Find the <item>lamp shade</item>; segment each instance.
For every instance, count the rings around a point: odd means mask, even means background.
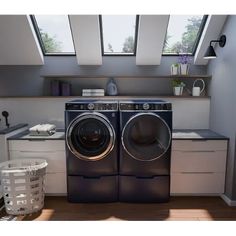
[[[213,46],[210,45],[207,50],[204,56],[204,59],[213,59],[217,57],[214,49]]]

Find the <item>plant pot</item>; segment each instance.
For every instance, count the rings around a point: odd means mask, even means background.
[[[172,64],[174,65],[171,65],[171,75],[178,75],[179,73],[179,66],[176,65],[176,64]]]
[[[181,96],[183,92],[183,87],[173,87],[173,92],[175,96]]]
[[[189,64],[180,64],[180,74],[183,75],[188,75],[189,69]]]

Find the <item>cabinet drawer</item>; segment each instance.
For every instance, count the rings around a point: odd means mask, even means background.
[[[63,140],[9,140],[8,142],[10,152],[11,151],[65,151],[65,141]]]
[[[225,175],[224,173],[197,173],[199,174],[193,173],[173,173],[175,174],[171,174],[171,193],[175,194],[219,194],[224,193],[224,189]]]
[[[65,152],[63,151],[37,151],[10,151],[9,154],[10,154],[10,158],[11,160],[15,159],[34,158],[39,158],[47,160],[48,164],[46,171],[48,173],[62,172],[66,172],[66,159]]]
[[[47,173],[45,177],[45,193],[52,194],[66,194],[67,192],[66,174],[67,173]]]
[[[173,140],[172,143],[172,150],[191,151],[212,151],[223,150],[227,150],[227,140]]]
[[[183,171],[188,172],[186,171],[193,172],[225,172],[226,164],[226,158],[227,152],[225,151],[172,151],[171,162],[171,172],[181,172]]]

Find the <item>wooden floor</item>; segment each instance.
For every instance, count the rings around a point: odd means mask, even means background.
[[[179,221],[184,220],[191,220],[195,221],[200,220],[236,220],[236,207],[230,207],[219,197],[171,197],[171,202],[159,204],[140,204],[120,203],[92,204],[80,204],[68,203],[66,197],[46,197],[45,202],[44,209],[38,213],[26,216],[19,216],[17,220],[28,220],[26,221],[37,220],[46,221],[50,220],[59,221],[57,220],[70,221],[110,220],[132,220],[134,221],[173,220]]]

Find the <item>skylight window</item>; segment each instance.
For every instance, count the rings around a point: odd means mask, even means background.
[[[200,38],[203,29],[206,21],[207,16],[201,15],[171,15],[169,21],[163,52],[164,55],[173,54],[184,53],[193,55],[194,54]]]
[[[103,55],[135,55],[136,51],[136,45],[138,18],[137,16],[133,15],[102,15],[100,18],[101,27],[102,43]]]
[[[71,31],[69,23],[69,20],[67,15],[36,15],[32,18],[36,29],[41,45],[45,55],[66,54],[75,54]]]

